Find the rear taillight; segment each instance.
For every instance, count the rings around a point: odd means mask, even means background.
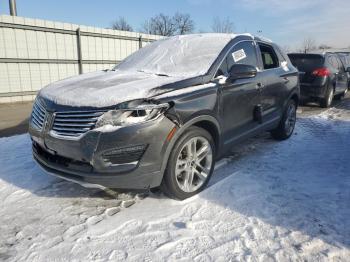
[[[315,69],[312,73],[312,75],[321,77],[328,76],[330,75],[330,71],[326,68],[317,68],[319,69]]]

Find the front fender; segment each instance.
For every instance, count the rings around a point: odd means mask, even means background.
[[[207,121],[214,125],[217,129],[219,139],[221,136],[221,130],[220,125],[217,119],[214,117],[210,115],[202,115],[193,118],[184,124],[185,125],[178,126],[176,132],[167,146],[163,154],[164,156],[161,167],[161,173],[163,177],[164,173],[164,172],[167,166],[168,160],[172,150],[174,146],[177,141],[186,130],[191,126],[195,125],[200,122]],[[220,139],[219,140],[217,144],[218,144],[217,152],[220,152],[221,146],[222,148],[222,143]]]

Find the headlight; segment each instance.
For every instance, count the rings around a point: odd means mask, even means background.
[[[96,124],[96,128],[108,125],[117,126],[121,127],[144,122],[154,120],[160,116],[169,108],[169,104],[165,103],[166,104],[150,104],[144,103],[146,104],[142,104],[135,106],[130,106],[124,107],[117,109],[108,111],[99,118]]]

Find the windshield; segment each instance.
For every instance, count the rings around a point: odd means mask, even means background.
[[[293,65],[300,71],[308,72],[312,72],[314,69],[322,67],[324,62],[324,57],[320,55],[310,54],[290,54],[288,55]]]
[[[131,55],[113,69],[124,71],[135,71],[167,76],[192,77],[206,74],[212,64],[223,49],[234,36],[235,35],[223,34],[201,34],[195,35],[177,36],[163,39],[150,44]]]

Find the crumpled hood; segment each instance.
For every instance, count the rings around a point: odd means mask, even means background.
[[[162,86],[184,80],[184,77],[171,77],[161,76],[137,72],[113,71],[100,71],[89,73],[65,79],[51,84],[40,90],[39,96],[52,102],[59,105],[83,107],[107,107],[115,105],[119,103],[136,99],[148,98],[163,92],[160,88]]]

